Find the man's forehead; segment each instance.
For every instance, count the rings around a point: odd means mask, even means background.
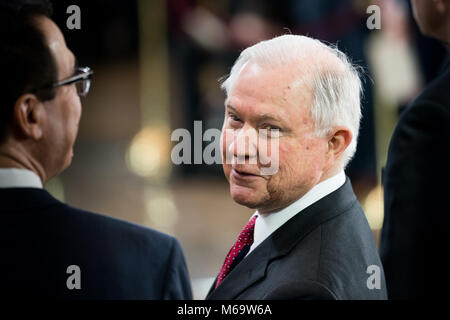
[[[307,76],[301,75],[288,74],[286,70],[281,69],[277,70],[274,69],[264,70],[258,67],[256,67],[247,73],[245,69],[233,85],[225,101],[225,106],[228,104],[235,105],[239,105],[244,101],[249,102],[269,104],[279,104],[283,105],[290,101],[298,99],[299,95],[309,97],[311,90]]]
[[[39,25],[42,31],[45,36],[48,46],[58,66],[60,77],[65,77],[70,76],[73,69],[76,65],[76,58],[72,52],[67,48],[65,40],[63,35],[59,27],[50,19],[44,16],[37,17]]]
[[[289,116],[286,109],[281,106],[271,105],[266,105],[233,99],[227,99],[225,103],[225,107],[226,111],[250,118],[260,121],[273,121],[284,122]]]
[[[48,46],[52,49],[56,49],[57,46],[64,46],[66,45],[64,37],[61,31],[57,25],[53,21],[47,17],[42,15],[38,15],[40,16],[36,16],[36,20],[39,26],[45,36]]]
[[[247,61],[241,68],[241,69],[239,72],[239,76],[246,78],[244,77],[256,76],[262,73],[263,69],[260,65],[252,61]]]

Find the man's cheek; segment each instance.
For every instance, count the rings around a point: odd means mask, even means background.
[[[231,149],[230,151],[230,147],[233,141],[234,137],[232,130],[228,129],[224,131],[223,130],[221,137],[221,141],[220,146],[221,144],[222,163],[225,165],[231,165],[232,163],[233,157],[233,153]]]
[[[296,155],[296,150],[293,149],[288,146],[282,145],[280,144],[279,148],[278,149],[278,159],[279,167],[281,167],[284,165],[282,164],[286,162],[286,159],[295,159],[296,162],[300,160]]]
[[[223,168],[224,174],[227,180],[230,181],[231,166],[226,164],[223,164]]]

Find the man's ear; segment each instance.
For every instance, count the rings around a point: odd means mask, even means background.
[[[347,127],[343,127],[339,126],[340,127],[335,127],[329,136],[328,141],[328,153],[331,159],[335,160],[339,158],[346,149],[351,142],[353,136],[351,132]]]
[[[43,134],[46,117],[46,115],[43,103],[33,94],[26,93],[20,96],[16,101],[13,112],[13,122],[15,126],[20,133],[26,137],[35,140],[40,140]]]

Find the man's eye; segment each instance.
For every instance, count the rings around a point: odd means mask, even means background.
[[[229,116],[231,120],[240,122],[242,120],[240,118],[235,115],[231,114]]]
[[[268,130],[269,131],[280,131],[282,130],[278,127],[274,125],[265,125],[261,128]]]
[[[277,137],[281,136],[281,131],[282,131],[279,127],[272,125],[265,125],[261,127],[262,131],[262,134],[268,136],[273,137]]]

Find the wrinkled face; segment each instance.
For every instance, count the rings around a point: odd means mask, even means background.
[[[258,209],[260,213],[271,212],[285,207],[302,196],[320,181],[327,166],[328,139],[315,136],[314,125],[309,109],[313,99],[312,92],[302,84],[292,82],[289,68],[265,70],[253,63],[248,63],[241,72],[233,86],[225,103],[225,115],[221,140],[224,173],[229,182],[231,196],[239,204]],[[265,155],[270,155],[274,159],[272,152],[278,152],[278,171],[271,175],[261,174],[261,168],[267,167]],[[269,129],[267,136],[257,134],[260,129]],[[279,148],[270,147],[275,138]],[[231,164],[226,161],[227,153],[232,159]],[[271,134],[271,129],[278,129],[278,133]]]
[[[56,175],[70,165],[73,155],[73,146],[75,142],[78,131],[78,127],[81,115],[81,103],[74,83],[56,88],[56,97],[49,101],[44,102],[47,115],[47,122],[46,131],[44,134],[47,147],[42,151],[47,153],[46,165],[49,176]],[[39,25],[45,36],[51,52],[56,62],[58,71],[58,81],[69,77],[74,74],[75,62],[75,58],[73,54],[67,47],[63,35],[60,30],[53,21],[45,17],[39,17]]]

